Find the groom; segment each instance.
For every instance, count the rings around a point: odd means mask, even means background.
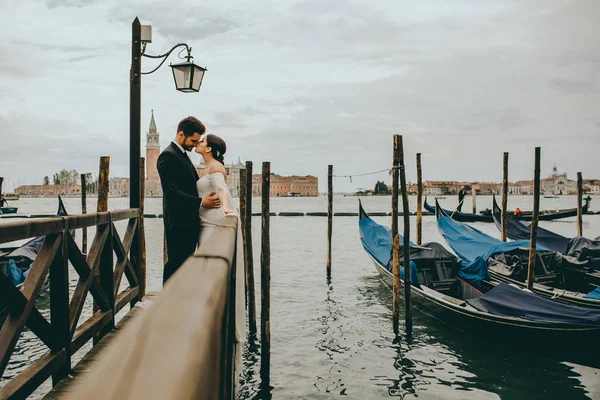
[[[211,193],[203,199],[198,197],[196,183],[199,178],[196,170],[186,152],[195,148],[206,129],[202,123],[194,117],[190,116],[182,120],[178,125],[176,137],[171,143],[160,155],[157,162],[157,166],[163,192],[163,205],[164,223],[167,247],[168,260],[164,267],[163,284],[168,280],[195,250],[198,243],[200,228],[199,207],[216,208],[220,207],[220,202],[215,193]]]

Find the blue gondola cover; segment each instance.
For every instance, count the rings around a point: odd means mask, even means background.
[[[506,316],[528,319],[534,321],[563,323],[567,324],[598,325],[600,322],[600,310],[590,308],[580,307],[573,305],[559,302],[504,283],[502,283],[486,293],[479,298],[479,304],[488,312],[492,314]]]
[[[461,267],[458,273],[461,278],[471,283],[478,284],[485,279],[489,279],[489,274],[487,260],[495,254],[514,251],[520,248],[527,248],[531,245],[529,241],[523,240],[508,242],[504,242],[498,239],[492,237],[468,225],[456,221],[446,216],[439,216],[437,220],[439,230],[454,251],[461,259]],[[549,250],[543,246],[538,245],[536,250]]]

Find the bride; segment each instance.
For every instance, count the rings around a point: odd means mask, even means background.
[[[227,187],[227,174],[224,164],[224,155],[226,151],[226,144],[219,136],[208,134],[201,137],[195,151],[203,157],[206,166],[197,183],[198,197],[203,198],[213,192],[218,194],[221,204],[221,208],[210,208],[200,207],[199,213],[200,217],[201,229],[199,240],[199,244],[206,240],[214,231],[224,217],[229,215],[238,216],[233,208],[233,199]],[[238,217],[238,225],[236,237],[236,255],[235,260],[236,286],[235,291],[236,306],[235,336],[236,340],[235,359],[236,378],[235,383],[237,392],[238,378],[241,374],[242,364],[242,345],[245,338],[245,296],[244,285],[245,279],[243,261],[243,248],[240,222]]]

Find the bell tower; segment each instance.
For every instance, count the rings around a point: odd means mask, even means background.
[[[146,150],[146,186],[154,186],[149,184],[154,184],[159,182],[159,177],[157,169],[157,160],[160,153],[160,146],[159,133],[155,121],[154,115],[152,109],[152,114],[149,129],[147,133]]]

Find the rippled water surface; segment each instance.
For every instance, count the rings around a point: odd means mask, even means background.
[[[553,356],[552,348],[527,351],[513,343],[492,341],[468,330],[461,332],[415,311],[413,342],[409,345],[403,340],[396,342],[391,327],[391,292],[380,280],[371,262],[360,246],[356,217],[335,217],[334,222],[332,280],[327,283],[325,270],[327,217],[271,217],[271,224],[271,393],[274,399],[320,399],[336,397],[367,399],[394,397],[410,399],[600,399],[600,364],[584,363]],[[160,290],[162,273],[162,220],[149,218],[145,220],[148,252],[148,291]],[[12,376],[45,351],[43,345],[26,331],[19,343],[4,378]],[[246,348],[244,381],[240,398],[261,398],[259,391],[260,356]],[[306,199],[300,198],[271,199],[273,211],[326,211],[326,197]],[[56,201],[51,199],[23,199],[15,203],[24,214],[55,212]],[[253,217],[254,258],[258,298],[260,302],[260,218]],[[568,236],[576,235],[575,218],[552,222],[540,222],[541,226]],[[362,199],[367,212],[390,211],[391,197],[368,197]],[[574,196],[563,196],[557,199],[541,199],[541,209],[569,208],[575,205]],[[357,197],[335,196],[334,211],[357,212]],[[423,240],[444,242],[437,230],[433,217],[424,217]],[[584,216],[584,234],[589,237],[600,236],[600,215]],[[531,209],[532,197],[514,197],[509,200],[509,208]],[[161,213],[161,199],[146,199],[146,213]],[[477,228],[498,238],[498,232],[493,224],[477,223]],[[67,209],[74,214],[80,212],[79,199],[65,199]],[[127,208],[128,199],[109,199],[110,209]],[[478,207],[491,207],[491,197],[478,196]],[[43,295],[37,303],[43,313],[47,314],[47,299]],[[455,207],[456,199],[450,197],[442,202],[445,208]],[[600,210],[600,197],[592,199],[591,210]],[[392,217],[374,217],[377,222],[389,225]],[[254,199],[254,211],[260,210],[260,199]],[[95,199],[89,199],[88,210],[95,208]],[[410,226],[414,233],[414,216]],[[410,198],[413,212],[415,199]],[[77,274],[71,273],[73,284]],[[471,207],[470,200],[464,210]]]

